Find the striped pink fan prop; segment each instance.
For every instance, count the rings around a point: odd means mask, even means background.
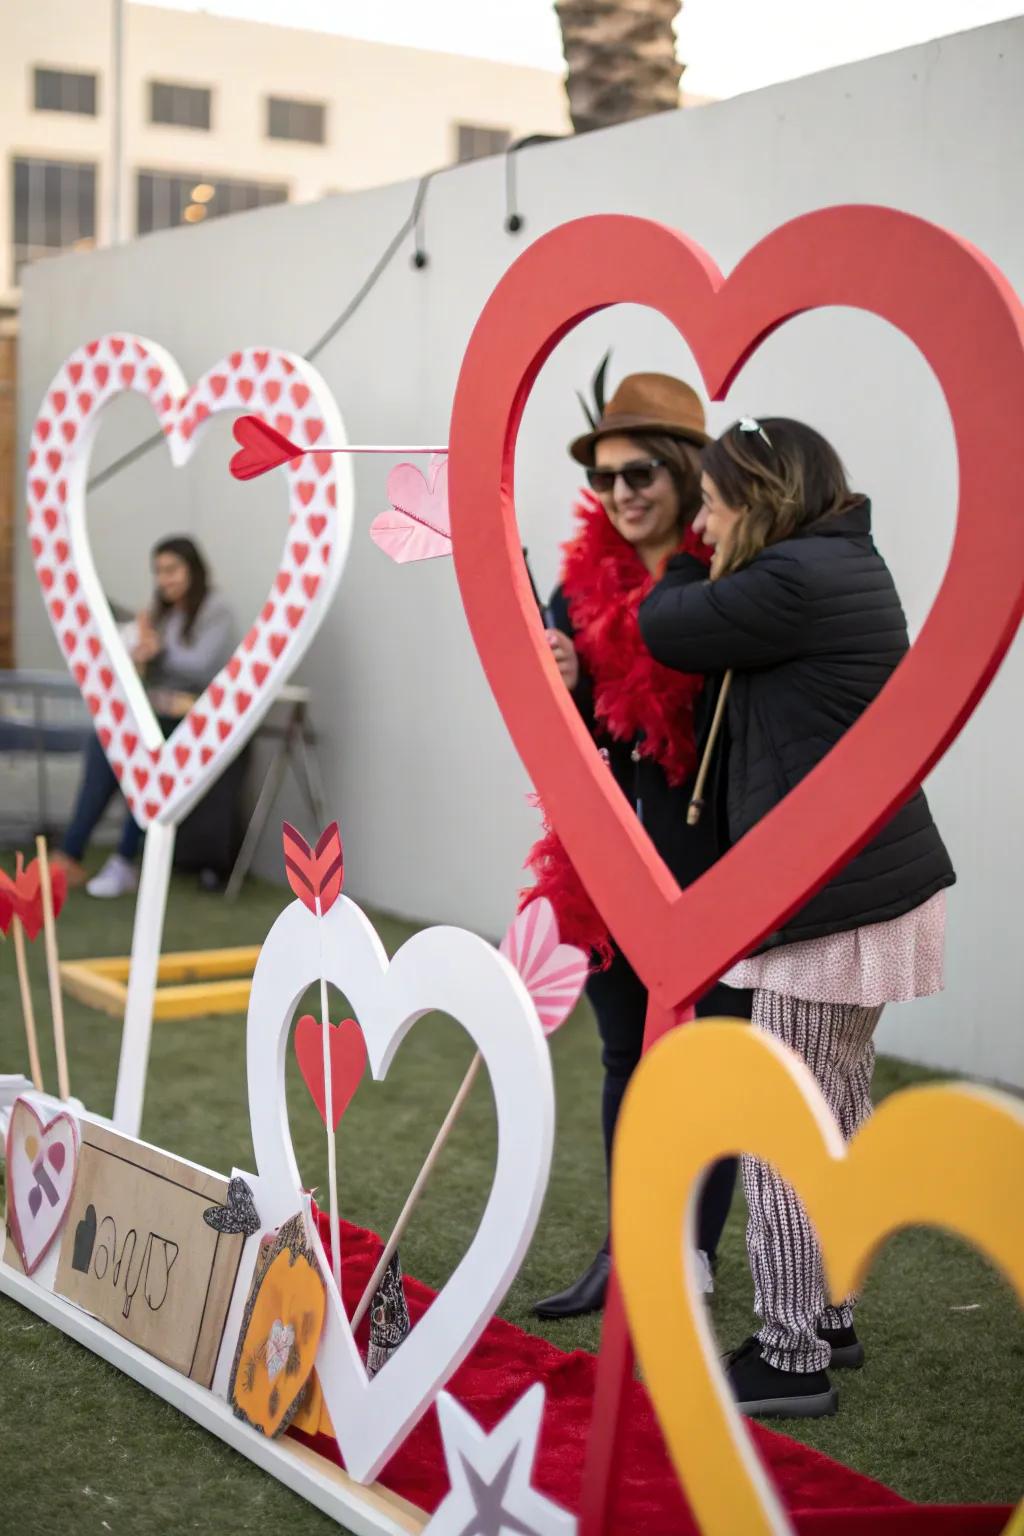
[[[557,920],[548,898],[540,897],[530,902],[514,920],[500,946],[500,951],[517,969],[532,997],[545,1035],[551,1035],[566,1019],[578,1000],[588,973],[588,956],[577,947],[560,944]]]

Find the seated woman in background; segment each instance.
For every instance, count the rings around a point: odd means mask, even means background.
[[[151,555],[155,588],[152,606],[138,615],[128,647],[133,661],[143,676],[150,700],[165,736],[170,734],[193,701],[231,657],[234,643],[232,614],[223,595],[211,589],[206,562],[192,539],[177,535],[158,542]],[[93,734],[86,749],[82,777],[70,824],[55,859],[66,870],[69,886],[85,885],[90,895],[109,899],[135,890],[138,879],[135,861],[143,834],[129,813],[126,817],[118,848],[91,881],[80,861],[94,830],[119,786],[99,740]]]
[[[677,555],[640,608],[640,628],[651,651],[665,666],[712,675],[732,672],[723,733],[714,745],[708,808],[733,843],[739,841],[821,761],[877,696],[909,648],[906,622],[891,574],[872,540],[870,502],[850,490],[839,456],[822,435],[796,420],[744,418],[702,452],[702,509],[693,525],[714,552],[710,571],[688,551]],[[942,986],[946,888],[954,882],[953,867],[920,789],[828,883],[723,979],[753,991],[753,1025],[794,1050],[809,1066],[847,1141],[870,1116],[875,1031],[885,1004],[937,993]],[[834,1306],[827,1295],[819,1247],[799,1197],[771,1166],[745,1155],[741,1161],[749,1214],[747,1243],[761,1328],[727,1357],[726,1374],[739,1407],[748,1414],[812,1417],[835,1412],[839,1398],[826,1369],[861,1366],[865,1351],[854,1329],[853,1296]],[[716,689],[710,688],[702,718],[708,720]]]

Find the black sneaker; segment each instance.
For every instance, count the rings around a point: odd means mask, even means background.
[[[753,1335],[724,1358],[727,1379],[740,1411],[749,1416],[792,1417],[820,1417],[836,1414],[838,1407],[838,1394],[825,1371],[805,1373],[784,1371],[775,1368],[762,1358],[760,1341]]]
[[[837,1369],[861,1369],[865,1362],[865,1351],[852,1326],[840,1329],[829,1329],[819,1326],[817,1330],[818,1337],[829,1344],[831,1348],[830,1367]]]

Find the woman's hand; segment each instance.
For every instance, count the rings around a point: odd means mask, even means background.
[[[580,668],[576,649],[571,639],[560,630],[549,630],[545,633],[564,685],[571,691],[577,686],[580,674]]]
[[[137,666],[143,666],[159,654],[161,647],[160,638],[147,613],[143,612],[136,617],[137,637],[131,652],[132,659]]]

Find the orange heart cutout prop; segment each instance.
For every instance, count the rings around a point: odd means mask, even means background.
[[[1024,521],[1018,506],[1024,463],[1019,403],[1024,399],[1024,321],[1020,304],[999,272],[971,246],[921,219],[886,208],[847,206],[817,211],[785,224],[761,241],[726,279],[699,245],[665,226],[629,216],[598,216],[565,224],[539,239],[506,273],[484,308],[467,348],[456,391],[450,438],[449,498],[454,559],[464,607],[484,669],[520,756],[584,884],[617,941],[663,1010],[689,1003],[792,913],[876,832],[946,750],[980,699],[1016,631],[1024,605]],[[696,884],[680,890],[602,762],[560,678],[542,633],[521,552],[513,499],[514,452],[523,409],[538,372],[555,345],[585,317],[615,303],[643,304],[664,314],[689,343],[712,399],[722,399],[749,355],[785,320],[823,305],[860,308],[889,321],[918,347],[940,382],[952,420],[961,471],[956,538],[942,586],[914,647],[872,705],[823,762]]]
[[[332,1091],[333,1129],[335,1130],[359,1086],[367,1064],[367,1050],[362,1030],[356,1020],[348,1019],[336,1025],[328,1025]],[[303,1078],[324,1123],[327,1119],[323,1047],[323,1024],[311,1015],[304,1015],[297,1022],[294,1039],[294,1050]]]
[[[274,1239],[259,1254],[237,1344],[229,1386],[229,1401],[236,1414],[269,1438],[280,1434],[301,1408],[315,1360],[325,1318],[325,1287],[305,1232],[301,1214],[284,1223]]]
[[[612,1182],[612,1237],[615,1262],[633,1340],[673,1462],[702,1532],[781,1536],[791,1530],[728,1391],[702,1298],[689,1271],[698,1189],[703,1171],[717,1158],[742,1152],[767,1160],[797,1189],[819,1236],[831,1295],[838,1302],[859,1287],[883,1241],[903,1227],[920,1224],[942,1227],[965,1239],[1001,1269],[1024,1303],[1024,1211],[1018,1190],[1024,1154],[1024,1103],[1007,1095],[970,1086],[924,1086],[891,1095],[847,1146],[808,1068],[788,1048],[750,1027],[716,1020],[670,1032],[644,1056],[628,1088],[616,1133]]]

